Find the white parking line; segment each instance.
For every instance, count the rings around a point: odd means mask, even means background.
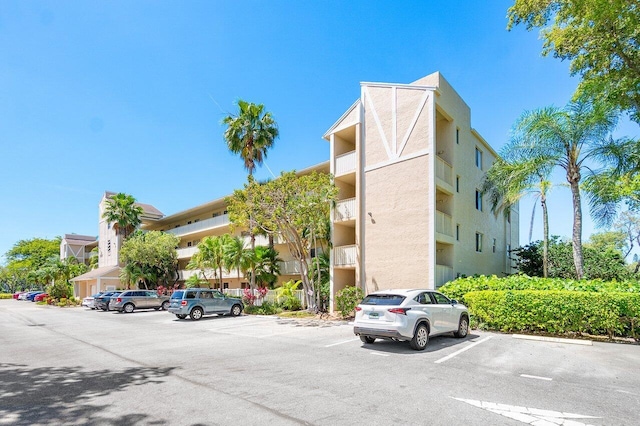
[[[372,355],[387,357],[391,355],[388,354],[385,354],[374,352],[369,353]]]
[[[335,343],[324,346],[326,348],[327,348],[343,344],[355,341],[360,340],[359,338],[354,338],[356,339],[351,339]]]
[[[446,361],[464,352],[481,343],[485,342],[493,337],[494,336],[487,336],[487,337],[479,341],[473,343],[455,352],[436,361],[433,363],[441,363]]]
[[[546,377],[523,374],[519,375],[524,378],[528,378],[540,380],[551,381],[554,379]]]

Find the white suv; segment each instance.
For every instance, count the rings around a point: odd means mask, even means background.
[[[359,336],[364,343],[374,343],[377,338],[382,338],[401,341],[409,341],[412,348],[416,350],[424,350],[427,345],[430,336],[452,332],[456,337],[463,338],[468,334],[469,324],[469,314],[466,307],[438,292],[432,290],[418,289],[399,289],[395,290],[378,291],[367,295],[356,308],[356,314],[354,324],[354,333]]]

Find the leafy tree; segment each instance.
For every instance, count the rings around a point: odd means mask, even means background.
[[[91,250],[91,256],[89,260],[89,268],[91,269],[95,269],[99,267],[99,247],[97,246]]]
[[[107,200],[105,210],[103,214],[103,218],[110,222],[114,223],[117,233],[126,240],[141,223],[141,215],[144,213],[142,207],[136,205],[136,199],[130,195],[122,193],[118,193]]]
[[[548,248],[549,232],[547,202],[547,195],[552,184],[548,179],[551,169],[544,161],[538,158],[519,158],[520,150],[511,150],[507,147],[501,153],[503,157],[496,160],[486,174],[483,182],[481,191],[487,194],[491,205],[491,210],[496,215],[501,211],[508,215],[513,207],[523,196],[532,195],[540,201],[543,214],[543,247],[542,260],[544,277],[548,276]],[[530,241],[535,211],[535,203],[531,220],[530,235]]]
[[[617,251],[622,255],[623,259],[628,255],[629,251],[627,236],[624,232],[618,231],[607,231],[596,233],[591,235],[589,239],[584,245],[602,252],[609,250]]]
[[[294,259],[299,263],[301,278],[307,299],[308,309],[314,309],[316,305],[315,289],[309,278],[309,259],[314,237],[324,225],[329,214],[331,203],[336,199],[337,191],[329,175],[314,173],[298,177],[294,172],[282,173],[278,179],[260,185],[251,178],[243,190],[236,190],[233,195],[226,198],[230,220],[234,226],[246,226],[249,221],[255,220],[256,225],[269,235],[276,235],[285,242]],[[249,211],[253,216],[251,220]]]
[[[616,123],[616,115],[603,104],[596,104],[582,100],[570,103],[564,108],[549,107],[523,113],[515,124],[513,137],[506,149],[517,151],[520,157],[534,159],[545,167],[558,167],[563,168],[572,194],[573,212],[573,226],[572,239],[573,257],[577,277],[582,278],[584,274],[582,243],[582,214],[580,185],[582,178],[582,172],[598,160],[604,162],[608,158],[601,153],[608,147],[621,143],[609,137]]]
[[[582,79],[575,96],[603,100],[613,107],[628,111],[633,120],[640,123],[640,7],[636,0],[516,0],[514,4],[508,11],[508,29],[523,23],[529,31],[535,27],[542,28],[541,35],[544,41],[543,50],[544,55],[551,53],[557,58],[570,60],[570,70],[572,75],[579,74]]]
[[[630,278],[630,274],[625,264],[621,252],[610,247],[603,251],[586,244],[584,248],[585,262],[585,274],[583,278],[609,280],[624,280]],[[563,241],[557,236],[552,236],[549,242],[549,278],[578,279],[572,260],[572,241]],[[513,250],[513,253],[516,257],[516,267],[520,272],[530,276],[542,276],[541,240]]]
[[[130,284],[142,283],[148,288],[155,288],[159,283],[167,287],[174,282],[177,276],[178,261],[177,248],[180,239],[174,235],[158,231],[142,232],[138,231],[133,234],[123,243],[120,253],[121,259],[124,264],[123,273],[124,282]]]
[[[268,149],[272,147],[279,134],[278,127],[270,112],[264,111],[264,105],[251,103],[239,99],[237,103],[239,110],[236,115],[229,114],[222,121],[227,127],[224,134],[224,138],[230,151],[242,158],[250,179],[257,165],[261,165],[267,154]],[[251,250],[255,250],[255,228],[252,214],[250,209],[248,226],[251,239]],[[255,273],[251,273],[251,288],[255,288]]]
[[[227,263],[227,258],[225,255],[225,249],[232,237],[228,234],[225,234],[220,236],[210,236],[203,238],[201,242],[198,245],[198,250],[200,258],[200,262],[204,269],[212,269],[214,272],[214,276],[218,283],[218,287],[222,290],[222,278],[223,270],[229,271],[229,267]]]
[[[12,265],[16,268],[23,268],[27,270],[36,270],[48,263],[51,257],[59,256],[61,239],[59,236],[53,239],[34,238],[29,240],[19,240],[5,255],[7,261],[7,265]]]

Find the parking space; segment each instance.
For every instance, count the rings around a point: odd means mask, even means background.
[[[267,421],[279,424],[415,423],[420,424],[574,424],[637,424],[635,408],[640,402],[640,372],[640,346],[602,343],[585,346],[562,341],[541,341],[517,339],[510,335],[473,330],[465,340],[442,335],[431,339],[425,351],[413,351],[406,342],[377,341],[373,344],[362,344],[349,323],[243,315],[239,317],[206,317],[198,321],[178,320],[167,312],[145,311],[123,314],[87,310],[39,307],[12,301],[0,301],[0,338],[0,379],[26,380],[30,372],[53,368],[84,372],[76,380],[87,391],[66,394],[69,400],[97,407],[119,404],[127,415],[141,415],[141,424],[227,424],[231,417],[249,425]],[[121,413],[111,408],[96,409],[100,419],[121,419]],[[93,393],[95,374],[107,375],[105,383],[118,383]],[[0,404],[0,425],[4,415],[25,415],[19,409]],[[120,377],[129,371],[140,371],[130,384]],[[39,388],[28,388],[37,402]],[[225,401],[224,410],[218,409],[214,401]],[[175,415],[186,416],[176,422]]]

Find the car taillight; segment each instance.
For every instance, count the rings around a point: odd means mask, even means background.
[[[358,306],[354,309],[357,311],[361,311],[363,309],[359,306]]]
[[[186,300],[182,300],[181,302],[181,306],[185,306],[187,305],[187,301]]]
[[[387,310],[389,311],[389,312],[397,314],[406,315],[406,312],[411,309],[409,308],[392,308]]]
[[[123,300],[119,297],[116,299],[117,303],[119,303]]]

